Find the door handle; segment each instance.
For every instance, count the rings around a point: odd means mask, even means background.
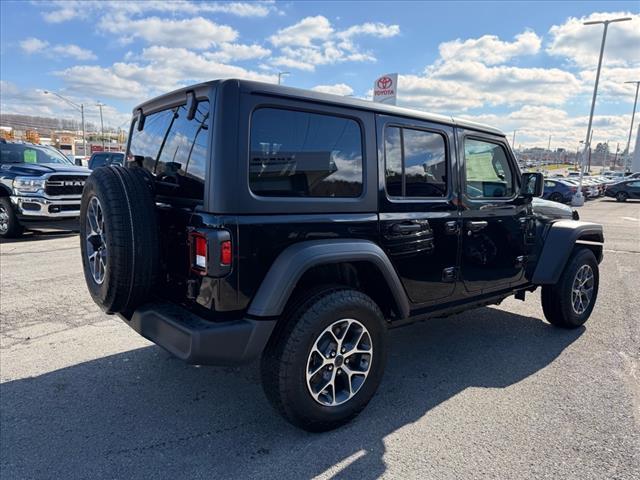
[[[485,221],[466,221],[466,226],[469,231],[474,233],[479,231],[487,227],[489,222]]]
[[[392,232],[396,233],[405,234],[421,231],[422,229],[422,225],[414,223],[400,223],[394,224],[391,228]]]

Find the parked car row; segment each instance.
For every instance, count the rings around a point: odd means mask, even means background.
[[[613,197],[620,201],[624,201],[628,199],[638,198],[635,187],[640,186],[640,173],[634,173],[626,176],[621,172],[608,172],[610,175],[593,175],[583,176],[582,183],[582,193],[585,199],[591,199],[603,196]],[[570,172],[568,177],[556,176],[545,179],[544,190],[544,198],[561,203],[570,203],[573,197],[578,191],[580,181],[577,172]]]

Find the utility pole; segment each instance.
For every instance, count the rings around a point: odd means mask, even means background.
[[[282,84],[281,83],[281,80],[283,76],[287,76],[290,75],[290,72],[278,72],[278,85]]]
[[[512,145],[515,150],[516,147],[515,142],[516,134],[517,130],[514,130],[513,135],[512,141]]]
[[[637,103],[638,97],[638,93],[640,85],[640,81],[628,81],[623,83],[630,83],[628,84],[634,83],[636,86],[635,98],[634,103],[632,114],[630,129],[627,143],[624,153],[623,151],[623,156],[625,159],[624,164],[625,162],[625,170],[630,170],[630,157],[629,153],[630,147],[630,143],[632,135],[634,120]]]
[[[101,138],[102,148],[104,152],[105,143],[104,136],[103,112],[102,107],[106,105],[105,104],[98,101],[98,103],[96,104],[99,108],[100,113],[101,129]]]
[[[585,154],[588,150],[590,154],[590,138],[598,86],[602,63],[607,33],[609,24],[612,23],[633,20],[629,17],[625,17],[608,20],[584,22],[584,25],[604,24],[604,27],[600,52],[595,82],[593,95],[587,131],[586,135]],[[584,197],[582,193],[582,188],[584,169],[581,167],[579,181],[579,187],[577,193],[573,196],[572,203],[575,206],[579,206],[584,205]],[[583,167],[584,161],[584,154],[581,164]]]
[[[84,110],[84,104],[77,104],[70,100],[55,92],[46,90],[42,93],[47,94],[52,94],[58,97],[69,104],[81,113],[82,132],[83,148],[83,155],[87,157],[87,149],[85,129]]]

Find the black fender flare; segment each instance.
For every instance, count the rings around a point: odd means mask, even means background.
[[[388,257],[380,247],[371,241],[359,239],[333,239],[329,240],[313,240],[297,243],[286,248],[276,259],[270,268],[248,309],[248,315],[259,317],[271,317],[281,315],[292,292],[298,281],[307,270],[318,265],[346,262],[361,261],[370,262],[380,271],[392,293],[395,303],[402,318],[408,317],[410,309],[408,298],[400,280]]]
[[[604,238],[602,225],[594,223],[570,220],[560,220],[552,224],[546,237],[532,277],[532,283],[540,285],[557,283],[575,244],[582,244],[594,248],[600,252],[598,262],[602,261],[602,253]]]

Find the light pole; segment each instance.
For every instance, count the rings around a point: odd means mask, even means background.
[[[66,102],[81,113],[82,132],[83,146],[83,155],[87,157],[86,146],[87,148],[86,141],[85,131],[84,110],[84,104],[77,104],[57,93],[52,91],[45,90],[43,94],[52,94],[58,97]]]
[[[634,104],[633,108],[630,128],[628,140],[625,150],[623,153],[623,157],[625,158],[624,162],[626,170],[630,170],[630,157],[629,153],[630,147],[630,143],[632,135],[634,120],[637,103],[638,97],[638,93],[640,85],[640,81],[628,81],[623,83],[636,83],[636,88]]]
[[[631,20],[631,17],[626,17],[607,20],[584,22],[584,25],[604,24],[604,27],[600,52],[597,70],[588,125],[585,143],[585,149],[581,161],[581,166],[579,180],[579,188],[572,200],[572,205],[576,206],[580,206],[584,205],[584,197],[582,194],[582,187],[584,171],[584,157],[590,146],[590,137],[597,92],[603,57],[604,50],[609,23],[613,23]]]
[[[102,107],[106,105],[105,104],[98,101],[98,103],[96,104],[99,108],[100,112],[101,130],[102,148],[104,152],[104,133],[103,114]]]
[[[278,72],[278,85],[282,84],[281,83],[281,80],[283,76],[287,76],[290,75],[290,72]]]

